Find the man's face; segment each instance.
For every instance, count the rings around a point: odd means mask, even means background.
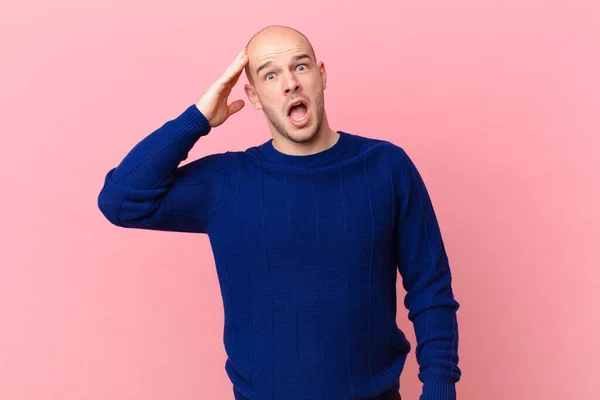
[[[263,110],[272,128],[288,139],[298,143],[309,141],[315,136],[321,127],[324,111],[324,99],[323,92],[326,86],[326,77],[323,63],[316,64],[309,47],[302,39],[294,37],[287,38],[279,36],[274,38],[267,38],[249,49],[249,66],[252,79],[252,85],[247,85],[246,90],[249,98],[256,108]]]

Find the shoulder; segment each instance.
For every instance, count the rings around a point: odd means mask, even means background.
[[[351,135],[358,145],[362,148],[362,152],[371,159],[376,160],[381,164],[393,169],[399,169],[409,158],[406,149],[401,145],[390,140],[357,134],[355,133],[346,133]]]

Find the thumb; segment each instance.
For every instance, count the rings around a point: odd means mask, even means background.
[[[228,106],[229,115],[232,115],[236,113],[242,109],[244,107],[245,103],[244,101],[240,99],[233,102]]]

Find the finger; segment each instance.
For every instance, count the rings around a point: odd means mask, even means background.
[[[234,84],[240,76],[244,68],[248,61],[248,57],[247,55],[243,55],[241,59],[237,61],[237,63],[233,65],[231,69],[226,76],[226,82],[232,84]]]
[[[243,108],[245,104],[244,100],[239,99],[231,103],[228,107],[229,115],[232,115],[238,112]]]
[[[245,51],[243,48],[237,55],[233,62],[229,65],[221,77],[224,81],[228,79],[226,78],[231,75],[232,72],[236,70],[238,65],[240,61],[244,55]]]
[[[233,75],[233,76],[228,82],[231,87],[233,87],[238,81],[244,68],[243,67]]]
[[[248,56],[244,50],[239,53],[235,60],[227,69],[223,75],[222,78],[223,83],[231,83],[241,75],[241,73],[248,61]]]

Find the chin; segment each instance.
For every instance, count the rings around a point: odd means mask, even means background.
[[[287,136],[295,142],[300,143],[307,142],[311,140],[316,136],[317,132],[313,124],[309,124],[301,128],[294,127],[290,127],[287,131]]]

